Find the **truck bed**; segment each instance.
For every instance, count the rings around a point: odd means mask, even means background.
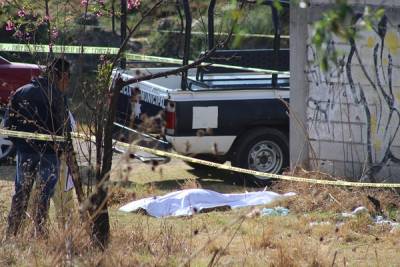
[[[189,76],[189,89],[194,91],[205,90],[210,90],[227,89],[231,90],[240,89],[264,89],[273,88],[272,83],[272,75],[268,74],[242,73],[226,73],[222,74],[209,74],[203,77],[201,81],[196,79],[194,76]],[[279,87],[287,88],[289,90],[289,75],[280,75],[277,80]]]
[[[277,89],[272,86],[272,74],[248,73],[228,73],[210,74],[204,75],[203,79],[201,80],[196,79],[196,69],[190,69],[188,72],[188,89],[191,91],[205,91],[212,90],[210,91],[226,90],[271,89]],[[171,75],[167,77],[163,77],[141,82],[141,84],[148,88],[153,88],[160,92],[161,90],[165,93],[169,92],[180,91],[181,83],[181,74]],[[136,69],[133,71],[128,71],[124,73],[131,76],[138,71],[144,75],[152,74],[167,71],[173,68],[150,68],[148,69]],[[278,80],[279,90],[289,90],[289,75],[278,75]]]

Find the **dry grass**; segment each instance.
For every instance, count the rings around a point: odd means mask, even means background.
[[[161,180],[158,171],[151,172],[151,166],[141,166],[134,169],[134,176],[128,176],[131,183],[123,187],[119,186],[114,188],[110,200],[110,210],[112,234],[110,247],[103,252],[92,249],[85,229],[76,218],[67,229],[60,229],[51,209],[50,239],[46,240],[36,240],[30,237],[31,225],[28,221],[25,231],[18,239],[0,243],[0,266],[158,266],[179,266],[186,263],[187,266],[348,266],[396,266],[400,260],[400,255],[396,252],[400,241],[400,231],[391,227],[374,224],[368,214],[346,219],[338,215],[341,211],[349,211],[360,205],[367,206],[373,216],[377,211],[366,196],[371,196],[379,200],[384,214],[397,217],[399,198],[397,194],[389,190],[351,189],[284,182],[277,183],[271,187],[273,191],[284,192],[293,191],[299,193],[295,197],[269,206],[281,205],[290,208],[290,215],[285,217],[263,217],[250,208],[230,211],[201,214],[188,218],[155,219],[144,215],[121,213],[117,211],[118,206],[134,199],[161,194],[175,190],[187,188],[206,188],[224,192],[239,192],[245,189],[231,186],[218,181],[207,182],[210,176],[206,173],[204,179],[194,180],[190,169],[177,161],[175,164],[163,166],[163,176]],[[12,181],[0,181],[0,233],[4,233],[12,186]],[[177,176],[185,179],[176,181]],[[252,188],[245,190],[258,190]]]
[[[336,212],[351,211],[360,206],[364,206],[368,208],[370,214],[374,215],[380,212],[377,208],[367,197],[371,197],[379,201],[381,211],[388,217],[395,219],[400,219],[391,211],[397,211],[400,207],[400,194],[392,189],[351,188],[346,187],[317,185],[311,184],[281,181],[273,186],[271,190],[278,192],[285,192],[292,191],[297,193],[297,196],[288,200],[286,204],[290,209],[296,212]],[[328,179],[332,177],[316,172],[309,172],[301,171],[295,175],[311,178],[320,179]]]

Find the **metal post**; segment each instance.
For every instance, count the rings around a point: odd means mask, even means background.
[[[115,0],[112,0],[111,8],[112,12],[111,10],[112,14],[112,31],[114,35],[116,35],[115,28]]]
[[[192,18],[189,4],[188,0],[183,0],[183,5],[185,17],[185,38],[184,49],[183,62],[183,66],[188,64],[189,60],[190,52],[191,29],[192,23]],[[181,89],[186,91],[187,87],[187,81],[188,71],[186,70],[182,72]]]
[[[274,41],[273,45],[274,53],[273,58],[274,70],[278,70],[279,51],[280,49],[280,26],[278,10],[272,4],[271,7],[273,19],[274,29]],[[272,85],[274,88],[278,87],[278,75],[276,74],[272,74]]]
[[[127,0],[121,0],[121,34],[120,32],[121,37],[120,44],[122,45],[126,37],[127,21]],[[123,69],[127,68],[126,67],[126,59],[124,53],[121,57],[120,63],[120,67]]]
[[[211,50],[214,46],[214,12],[216,1],[217,0],[211,0],[209,5],[208,12],[208,49]]]

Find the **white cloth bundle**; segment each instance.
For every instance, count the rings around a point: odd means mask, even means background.
[[[156,217],[181,216],[189,216],[206,210],[215,209],[223,207],[236,208],[258,205],[268,204],[276,200],[295,195],[295,193],[287,193],[282,195],[271,191],[250,192],[235,194],[222,194],[214,191],[202,189],[188,189],[174,192],[173,192],[163,196],[151,197],[146,198],[131,202],[121,207],[119,210],[125,212],[137,212],[145,210],[148,215]]]

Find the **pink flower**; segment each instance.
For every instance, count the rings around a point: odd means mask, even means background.
[[[128,0],[127,5],[128,9],[130,10],[134,8],[138,8],[140,6],[141,0]]]
[[[8,20],[6,24],[6,31],[11,31],[15,29],[15,27],[14,23],[10,20]]]
[[[100,10],[95,13],[97,17],[99,17],[103,16],[102,10],[101,12]]]
[[[32,38],[30,34],[31,33],[26,32],[28,33],[25,33],[25,39],[26,41],[30,41]]]
[[[22,8],[21,10],[19,10],[17,14],[18,14],[19,17],[24,17],[25,16],[25,12]]]
[[[100,5],[104,5],[105,3],[105,1],[103,0],[98,0],[98,2]]]
[[[52,19],[50,15],[46,15],[45,17],[44,15],[43,21],[47,22],[51,20]]]
[[[81,2],[81,6],[82,6],[86,7],[88,4],[88,0],[81,0],[80,4]]]
[[[24,35],[23,32],[22,33],[19,29],[15,34],[17,38],[20,38],[20,40],[23,36]]]
[[[59,35],[59,33],[57,29],[53,29],[51,32],[51,35],[53,39],[56,39]]]

